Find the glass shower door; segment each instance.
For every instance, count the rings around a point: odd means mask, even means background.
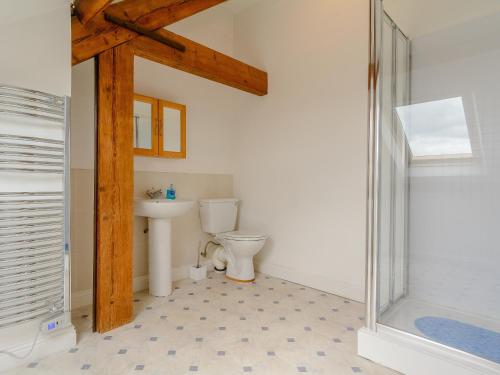
[[[379,258],[378,309],[380,315],[393,306],[406,293],[407,273],[406,229],[407,215],[407,177],[408,149],[405,136],[399,120],[394,111],[395,106],[407,104],[408,100],[408,90],[409,42],[388,15],[384,14],[382,29],[381,98],[381,120],[379,132],[379,166],[380,182],[379,189],[378,236]]]

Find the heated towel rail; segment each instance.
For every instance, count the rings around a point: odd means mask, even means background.
[[[0,329],[69,311],[69,122],[69,98],[0,84]]]

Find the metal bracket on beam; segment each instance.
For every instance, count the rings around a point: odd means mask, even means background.
[[[174,40],[159,35],[153,31],[148,30],[131,22],[123,20],[112,15],[108,13],[104,14],[106,21],[113,23],[121,27],[125,28],[159,42],[181,52],[185,52],[186,48],[184,45]]]

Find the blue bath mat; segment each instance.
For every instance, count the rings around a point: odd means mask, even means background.
[[[458,321],[445,318],[427,316],[415,320],[415,325],[425,336],[442,344],[470,353],[500,364],[500,333]]]

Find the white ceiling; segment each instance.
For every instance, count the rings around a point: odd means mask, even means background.
[[[12,23],[23,19],[31,17],[50,12],[50,11],[62,6],[68,6],[69,11],[69,0],[0,0],[1,4],[0,19],[0,25]]]

